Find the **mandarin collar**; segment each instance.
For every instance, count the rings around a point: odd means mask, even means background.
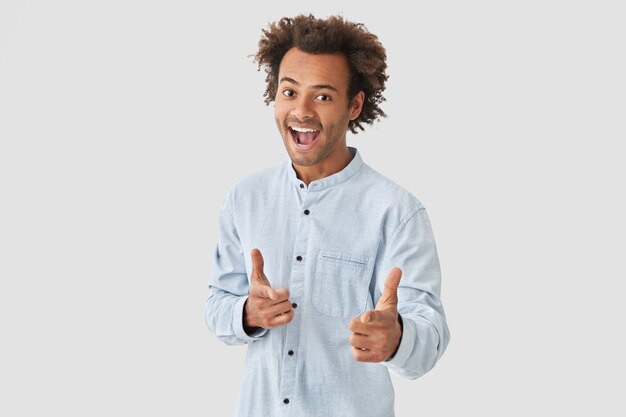
[[[308,191],[318,191],[326,189],[346,181],[355,175],[363,165],[363,162],[359,152],[356,148],[348,146],[348,148],[353,155],[353,157],[349,164],[340,171],[331,175],[311,182],[308,187]],[[297,173],[293,167],[291,159],[286,162],[288,165],[288,174],[291,181],[299,188],[307,188],[306,184],[297,177]]]

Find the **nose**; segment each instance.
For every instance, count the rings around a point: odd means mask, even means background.
[[[293,107],[290,113],[295,118],[301,121],[311,118],[315,116],[314,110],[311,102],[305,97],[301,97],[293,101]]]

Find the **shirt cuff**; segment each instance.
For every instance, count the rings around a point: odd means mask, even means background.
[[[409,358],[414,348],[415,342],[416,332],[413,321],[408,319],[402,318],[403,326],[403,332],[399,346],[395,356],[391,359],[382,363],[387,365],[391,365],[395,367],[403,367]]]
[[[251,343],[259,339],[264,336],[268,329],[260,329],[256,331],[251,335],[248,335],[245,331],[243,325],[243,312],[244,306],[248,296],[241,296],[237,301],[234,306],[233,317],[233,326],[235,334],[238,338],[242,340],[246,343]]]

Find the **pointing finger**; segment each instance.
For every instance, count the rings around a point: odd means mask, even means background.
[[[275,289],[276,298],[275,300],[279,301],[288,300],[290,296],[290,292],[288,288],[279,288]]]
[[[270,299],[274,301],[278,300],[278,295],[274,289],[268,285],[263,284],[259,283],[255,285],[251,285],[250,290],[250,295],[262,298]]]
[[[362,314],[360,318],[360,322],[363,324],[373,324],[382,320],[382,316],[383,316],[381,312],[376,310],[368,310]]]
[[[360,319],[361,323],[363,323],[364,324],[369,322],[372,321],[373,316],[372,313],[374,312],[370,311],[367,311],[361,315]]]

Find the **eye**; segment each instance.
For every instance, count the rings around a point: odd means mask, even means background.
[[[292,90],[288,89],[284,89],[286,90],[283,90],[283,95],[288,96],[286,97],[291,97],[295,95],[295,94]]]
[[[316,97],[317,98],[318,98],[322,101],[330,101],[331,97],[327,95],[321,94]]]

